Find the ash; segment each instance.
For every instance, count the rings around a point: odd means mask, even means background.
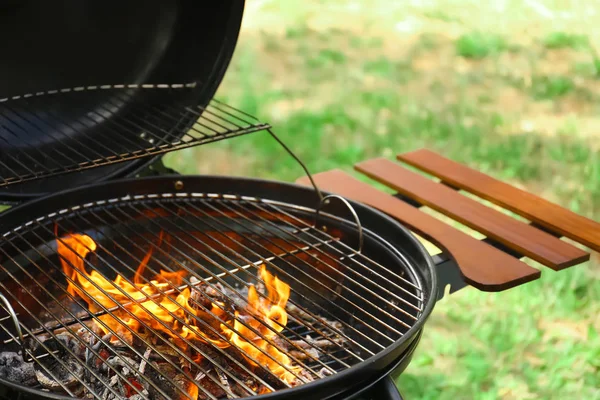
[[[127,399],[175,400],[192,398],[197,400],[247,397],[249,392],[264,393],[269,386],[274,390],[285,389],[283,382],[263,368],[249,364],[243,351],[234,345],[218,351],[207,343],[195,340],[189,342],[206,355],[193,366],[186,358],[196,360],[197,355],[190,346],[179,347],[180,352],[175,352],[171,346],[177,344],[171,340],[140,329],[138,339],[128,339],[100,333],[92,321],[90,326],[71,325],[69,329],[55,330],[52,335],[40,335],[36,337],[38,344],[33,350],[35,362],[26,363],[20,354],[13,352],[0,352],[0,377],[25,386],[38,388],[46,391],[90,399],[112,400]],[[343,338],[325,328],[323,337],[313,338],[307,335],[286,340],[276,337],[277,344],[282,350],[301,363],[296,366],[297,380],[291,386],[297,385],[334,373],[326,368],[312,372],[303,366],[321,358],[331,350],[341,349],[347,344]],[[196,287],[192,296],[198,302],[207,297],[210,302],[220,301],[231,309],[236,309],[236,297],[232,294],[218,298],[210,286]],[[298,320],[308,321],[312,325],[318,324],[318,320],[288,303],[288,311],[293,312]],[[338,321],[328,321],[323,317],[317,318],[339,331],[343,328]],[[214,324],[222,322],[206,317],[206,323]],[[246,314],[240,314],[239,319],[248,318]],[[224,294],[227,289],[219,287]]]
[[[0,377],[9,381],[17,382],[26,386],[38,385],[35,371],[32,363],[25,363],[21,355],[15,352],[0,352]]]

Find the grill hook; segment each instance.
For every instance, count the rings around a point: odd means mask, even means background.
[[[19,345],[21,346],[23,358],[25,362],[29,362],[32,360],[28,360],[27,353],[28,355],[27,349],[25,345],[25,341],[20,325],[17,315],[7,298],[2,294],[0,292],[0,300],[4,305],[5,310],[9,313],[9,315],[12,320],[16,330],[19,337]]]
[[[363,228],[360,220],[356,212],[350,203],[344,198],[338,195],[327,195],[321,199],[320,203],[316,210],[315,222],[314,224],[315,228],[318,228],[318,223],[321,210],[324,205],[329,205],[332,199],[336,199],[341,201],[350,211],[355,221],[358,230],[359,240],[358,248],[357,252],[361,254],[363,247],[364,237],[363,232]]]
[[[310,181],[313,187],[321,202],[323,202],[324,198],[323,194],[318,187],[311,174],[306,166],[292,151],[271,129],[267,129],[267,131],[284,149],[291,156],[295,159],[302,168]]]

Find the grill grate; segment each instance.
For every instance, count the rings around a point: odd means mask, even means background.
[[[355,251],[331,228],[330,233],[314,228],[308,216],[314,215],[314,210],[259,199],[194,193],[178,193],[129,197],[86,204],[33,220],[5,234],[5,240],[0,247],[1,272],[0,289],[7,297],[18,315],[25,344],[12,326],[10,316],[0,318],[5,349],[19,343],[38,368],[57,382],[65,393],[76,397],[83,389],[88,396],[100,399],[109,395],[122,396],[123,381],[140,398],[174,398],[197,398],[188,384],[203,374],[204,385],[197,385],[198,398],[216,399],[214,386],[230,399],[260,393],[254,382],[270,391],[292,385],[264,365],[267,359],[288,373],[300,384],[346,369],[384,349],[402,336],[420,317],[423,291],[404,271],[392,271],[377,260]],[[247,305],[250,286],[262,283],[256,277],[263,265],[291,287],[291,296],[287,304],[288,322],[254,325],[222,304],[198,305],[205,314],[226,313],[226,327],[251,343],[249,331],[286,355],[296,368],[255,345],[257,351],[243,353],[256,365],[247,364],[238,354],[209,341],[202,343],[188,340],[178,332],[168,339],[160,332],[161,326],[130,310],[132,304],[160,310],[176,320],[181,327],[199,326],[218,339],[230,342],[223,332],[179,305],[176,309],[159,300],[188,289],[209,286],[224,296]],[[65,235],[75,232],[87,234],[98,247],[81,261],[83,267],[111,280],[120,275],[132,286],[139,265],[146,262],[142,282],[155,290],[141,300],[129,296],[129,303],[114,300],[122,286],[103,287],[88,277],[83,282],[66,273],[60,262],[67,262],[74,270],[78,261],[57,253],[57,245],[76,253],[74,246],[90,246],[81,240],[69,241]],[[64,289],[67,282],[79,288],[92,284],[117,305],[110,308],[93,298],[96,310],[88,309],[76,295]],[[185,271],[186,275],[179,284],[167,281],[163,287],[150,279],[162,271],[170,272]],[[89,363],[103,358],[103,349],[107,349],[115,363],[106,366],[114,383]],[[131,335],[132,341],[111,342],[115,337]],[[202,362],[189,355],[187,346],[202,356]],[[73,371],[68,379],[58,376],[62,370]],[[190,369],[197,373],[184,383],[178,376],[189,377]],[[132,329],[131,320],[141,325],[143,330]],[[73,343],[68,345],[63,338],[66,332]],[[171,372],[158,371],[158,362]],[[140,387],[128,383],[133,375]],[[102,333],[93,328],[93,323],[104,328]],[[83,348],[85,358],[74,353]],[[155,380],[149,370],[163,377]],[[117,327],[110,325],[108,320],[119,322]],[[260,298],[268,297],[259,291]]]
[[[189,99],[194,97],[195,84],[175,85],[118,85],[92,86],[42,92],[0,99],[0,187],[161,154],[267,129],[269,125],[259,122],[254,117],[214,99],[205,108],[192,105]]]

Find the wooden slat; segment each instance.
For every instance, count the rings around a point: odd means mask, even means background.
[[[533,268],[484,242],[478,240],[462,232],[386,193],[380,191],[362,182],[339,170],[335,170],[315,175],[315,179],[320,188],[372,206],[397,219],[414,231],[450,253],[460,267],[466,282],[475,287],[487,291],[501,291],[539,278],[541,272]],[[302,178],[297,181],[307,185],[309,180]]]
[[[395,190],[404,196],[438,211],[479,232],[511,249],[516,251],[553,269],[558,270],[584,262],[589,260],[590,255],[584,251],[528,224],[510,217],[475,200],[467,197],[448,187],[435,182],[409,170],[389,160],[381,158],[369,160],[358,164],[354,168],[375,180]]]
[[[600,223],[584,217],[560,206],[468,167],[443,157],[436,153],[426,149],[422,149],[412,152],[398,155],[398,159],[441,179],[450,185],[467,191],[516,213],[551,231],[572,239],[596,251],[600,251]]]

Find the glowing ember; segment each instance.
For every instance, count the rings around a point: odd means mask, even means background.
[[[264,282],[268,298],[261,297],[254,286],[249,287],[247,299],[248,303],[245,310],[235,311],[235,318],[225,311],[223,305],[212,302],[210,311],[221,320],[213,326],[220,326],[220,334],[228,340],[214,339],[215,335],[204,331],[197,323],[196,317],[207,314],[195,308],[190,300],[191,292],[188,288],[168,294],[160,293],[181,285],[188,272],[184,271],[162,271],[149,282],[144,283],[143,273],[152,255],[151,249],[138,266],[132,283],[119,274],[114,280],[109,280],[96,271],[85,271],[84,259],[90,253],[96,251],[97,245],[88,235],[72,234],[57,240],[57,248],[65,274],[69,277],[67,292],[82,299],[87,303],[90,312],[95,313],[122,304],[129,312],[121,309],[111,314],[99,316],[99,320],[119,335],[121,340],[132,343],[133,335],[125,326],[138,333],[146,333],[147,326],[166,335],[183,351],[191,351],[186,341],[198,341],[215,345],[223,349],[234,345],[244,355],[249,366],[257,367],[255,360],[288,384],[295,385],[297,378],[288,371],[299,372],[302,368],[292,365],[291,358],[269,343],[287,323],[286,305],[290,295],[290,286],[268,272],[263,264],[260,269],[260,277]],[[198,396],[198,388],[194,385],[188,390],[194,399]],[[109,332],[101,323],[94,323],[105,334]],[[190,354],[196,361],[201,361],[200,354]],[[244,324],[240,321],[243,316]]]

